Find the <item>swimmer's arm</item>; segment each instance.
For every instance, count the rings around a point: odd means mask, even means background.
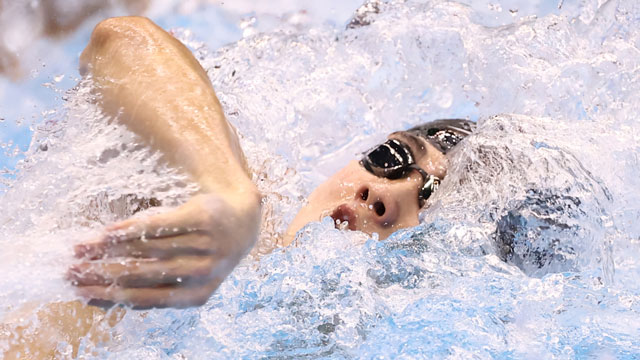
[[[91,344],[103,344],[110,340],[111,330],[121,319],[125,313],[124,309],[115,307],[108,311],[93,306],[89,306],[78,301],[43,304],[29,303],[9,314],[0,320],[0,332],[3,336],[0,345],[0,358],[4,360],[47,359],[76,358],[83,343],[85,357],[89,354],[96,356],[92,351]]]
[[[243,191],[256,188],[249,177],[235,131],[226,120],[222,109],[206,73],[188,49],[180,42],[146,18],[136,17],[110,18],[98,24],[93,33],[89,44],[80,56],[80,70],[83,75],[90,74],[100,94],[103,110],[125,124],[153,147],[161,151],[170,163],[183,168],[195,178],[205,192],[212,191],[220,193]]]
[[[234,130],[227,122],[207,75],[188,49],[170,35],[147,19],[136,17],[107,19],[98,25],[80,59],[81,72],[91,76],[105,112],[112,115],[141,137],[153,148],[161,151],[168,162],[185,170],[201,186],[201,193],[176,210],[144,219],[131,219],[107,228],[106,234],[96,241],[76,247],[76,255],[85,261],[71,268],[69,276],[78,287],[80,293],[89,298],[127,304],[141,308],[170,306],[181,307],[203,304],[253,245],[259,228],[260,210],[260,195],[251,180]],[[122,257],[127,261],[102,263],[101,259]]]

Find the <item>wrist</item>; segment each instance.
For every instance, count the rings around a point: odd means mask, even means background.
[[[203,209],[210,209],[204,212],[215,217],[209,219],[212,221],[223,213],[225,223],[233,228],[234,236],[230,237],[236,240],[230,241],[235,245],[231,246],[238,251],[233,251],[239,259],[245,256],[253,246],[257,240],[260,229],[262,197],[256,186],[251,181],[240,186],[222,191],[203,192],[192,200],[204,207]],[[224,204],[221,208],[220,203]]]
[[[207,182],[205,181],[199,181],[200,187],[200,194],[205,195],[203,196],[211,195],[222,198],[230,205],[239,210],[248,212],[261,207],[262,196],[257,187],[247,176],[243,178],[238,178],[233,181],[222,183],[218,181]]]

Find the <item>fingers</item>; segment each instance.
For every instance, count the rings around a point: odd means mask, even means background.
[[[109,254],[109,250],[114,252],[113,256],[155,257],[147,254],[157,252],[164,254],[162,250],[176,249],[173,253],[189,252],[193,251],[198,252],[206,247],[204,238],[196,236],[179,237],[186,234],[203,234],[202,223],[197,216],[186,216],[179,209],[172,212],[157,215],[142,219],[129,219],[107,227],[107,233],[94,242],[76,245],[74,251],[77,258],[97,259]],[[167,242],[150,246],[143,245],[148,240],[166,239],[172,237],[174,242]],[[184,246],[187,240],[195,240],[194,247]],[[119,246],[119,244],[131,244],[128,246]]]
[[[192,285],[209,281],[212,277],[212,273],[218,262],[215,258],[208,256],[182,256],[163,261],[151,260],[135,260],[113,263],[98,262],[94,263],[84,263],[72,266],[66,276],[78,287],[91,286],[104,286],[115,285],[125,288],[131,288],[154,287],[170,285]]]
[[[78,292],[81,296],[105,303],[118,303],[132,306],[137,309],[172,307],[181,308],[193,306],[199,306],[205,304],[208,299],[210,294],[218,288],[224,277],[217,277],[206,283],[198,286],[184,287],[139,288],[126,288],[114,285],[110,286],[87,286],[78,288]]]
[[[116,242],[105,239],[98,242],[81,244],[74,247],[76,257],[91,260],[120,257],[145,258],[150,258],[165,259],[176,256],[187,255],[210,255],[215,254],[218,250],[211,240],[209,236],[200,231],[170,237],[161,238],[144,241],[138,241]]]
[[[202,223],[198,217],[190,216],[185,216],[179,209],[175,211],[156,215],[141,219],[129,219],[106,227],[107,233],[104,239],[114,242],[125,242],[140,239],[144,240],[175,236],[191,232],[202,230]]]
[[[75,255],[84,261],[69,270],[68,277],[74,284],[80,295],[103,304],[118,303],[142,308],[155,307],[179,307],[202,305],[239,261],[253,238],[258,218],[251,217],[252,222],[245,228],[241,227],[243,218],[230,206],[218,197],[209,197],[195,197],[184,205],[169,212],[142,219],[130,219],[108,227],[106,234],[96,241],[75,246]]]

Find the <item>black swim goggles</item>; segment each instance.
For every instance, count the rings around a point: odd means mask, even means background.
[[[438,187],[441,181],[438,177],[429,174],[417,165],[410,149],[407,145],[400,141],[395,139],[391,139],[365,153],[360,163],[367,171],[378,177],[390,179],[399,179],[408,176],[411,171],[415,170],[419,172],[423,179],[423,184],[420,189],[418,194],[419,206],[422,207],[426,201]]]

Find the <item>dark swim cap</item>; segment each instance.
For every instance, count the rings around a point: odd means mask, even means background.
[[[469,120],[461,119],[440,119],[421,125],[412,128],[406,131],[406,132],[424,139],[433,145],[442,152],[446,154],[451,149],[456,146],[459,142],[474,131],[476,127],[475,123]]]

